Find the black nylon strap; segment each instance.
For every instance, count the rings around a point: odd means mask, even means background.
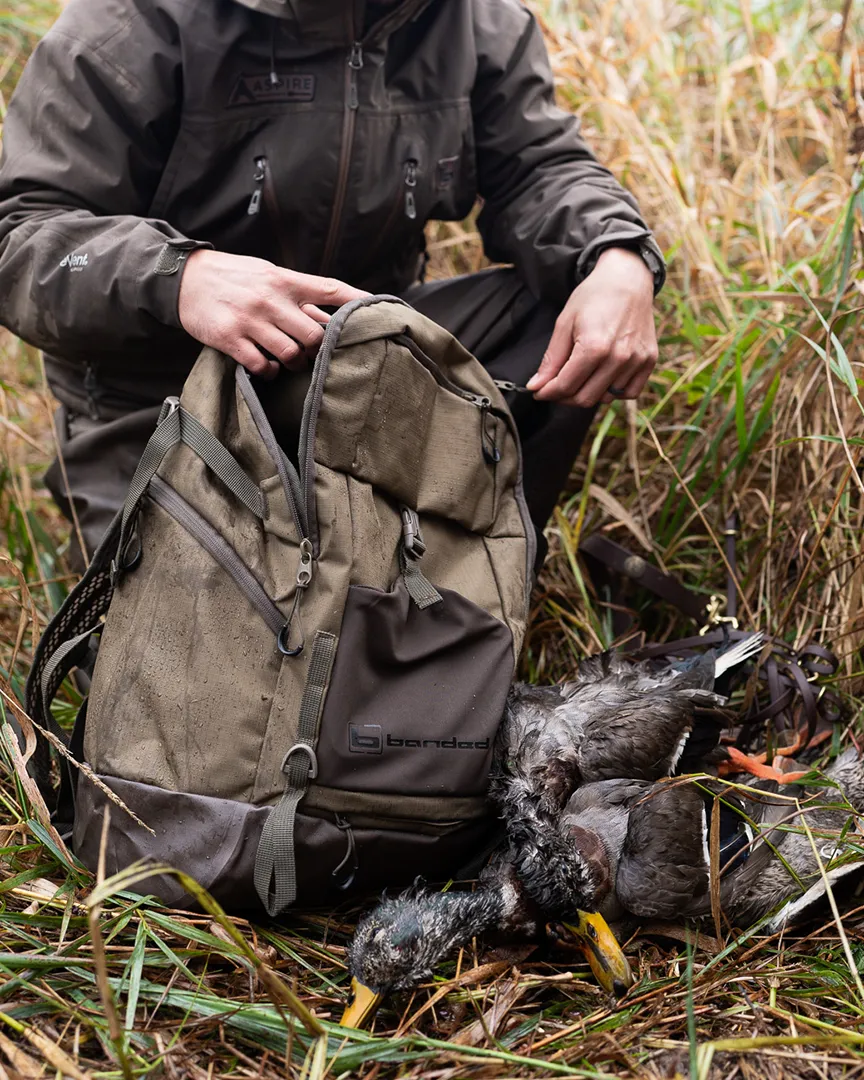
[[[798,731],[798,741],[802,748],[821,731],[828,730],[841,716],[839,698],[829,687],[816,685],[819,679],[831,677],[839,669],[839,660],[827,646],[811,642],[796,650],[786,642],[766,636],[766,643],[772,651],[759,662],[757,670],[757,692],[742,722],[738,737],[739,744],[748,743],[769,721],[778,733],[790,728]],[[705,598],[609,538],[597,533],[588,536],[581,542],[580,551],[608,571],[621,574],[649,589],[703,626],[700,634],[675,641],[644,646],[631,654],[638,660],[687,655],[695,649],[738,641],[748,635],[737,629],[737,599],[738,591],[736,549],[738,515],[731,514],[724,528],[727,569],[727,592],[725,616],[716,620],[716,607],[706,604]],[[709,628],[712,611],[716,622],[713,629]]]
[[[607,569],[631,579],[673,605],[701,625],[705,620],[707,600],[686,587],[673,576],[665,574],[640,555],[636,555],[621,545],[598,532],[583,538],[579,551],[595,559]]]

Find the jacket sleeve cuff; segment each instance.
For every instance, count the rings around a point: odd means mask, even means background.
[[[639,238],[624,234],[609,234],[601,236],[584,250],[579,260],[577,270],[577,285],[593,271],[600,256],[604,251],[614,247],[624,248],[639,254],[652,274],[654,281],[654,296],[658,294],[664,285],[666,277],[666,269],[665,260],[659,247],[651,234],[647,233]]]
[[[154,262],[145,274],[142,283],[144,289],[149,295],[146,307],[157,320],[167,326],[182,329],[178,309],[180,285],[183,270],[190,253],[197,250],[214,248],[212,243],[179,237],[168,238],[158,251]]]

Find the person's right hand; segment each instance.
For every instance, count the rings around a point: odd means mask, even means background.
[[[336,279],[304,274],[278,267],[261,259],[200,248],[189,255],[183,270],[179,294],[178,311],[181,325],[192,337],[229,355],[254,375],[275,377],[281,364],[292,369],[301,369],[320,344],[329,316],[316,305],[336,306],[369,295]]]

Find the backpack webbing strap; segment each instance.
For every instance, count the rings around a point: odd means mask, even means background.
[[[294,828],[297,806],[305,793],[310,779],[315,779],[318,771],[315,750],[321,713],[336,649],[337,637],[329,632],[318,631],[315,635],[299,716],[297,742],[286,754],[282,764],[282,771],[286,778],[285,792],[264,823],[255,859],[254,884],[259,897],[269,916],[277,915],[296,900],[297,886]]]
[[[416,511],[405,505],[401,505],[400,512],[402,527],[402,540],[399,551],[400,572],[409,595],[418,608],[422,610],[442,601],[442,596],[420,570],[419,561],[426,552],[426,546],[421,533],[419,517]]]
[[[140,501],[168,452],[181,443],[190,447],[204,463],[253,514],[263,520],[266,516],[266,506],[263,493],[227,448],[189,412],[181,407],[177,398],[167,398],[157,426],[147,443],[132,480],[123,506],[118,553],[118,563],[122,558],[129,542],[133,524]]]
[[[400,547],[400,567],[402,577],[409,595],[418,608],[422,610],[442,601],[442,596],[422,572],[416,559],[406,553],[404,547]]]
[[[40,683],[43,710],[42,718],[51,729],[64,743],[68,743],[68,736],[58,726],[52,723],[51,704],[60,686],[73,667],[78,666],[87,654],[92,634],[100,632],[102,628],[101,622],[69,639],[59,646],[47,661],[42,671]]]

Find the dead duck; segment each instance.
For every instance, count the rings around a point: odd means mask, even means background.
[[[376,908],[358,923],[348,953],[347,961],[351,982],[351,998],[341,1019],[342,1026],[358,1027],[371,1017],[381,1001],[389,992],[412,988],[430,978],[440,962],[456,949],[469,943],[474,937],[493,931],[523,940],[532,940],[543,931],[542,917],[516,877],[506,847],[494,854],[480,876],[475,890],[438,892],[424,888],[413,889],[397,897],[383,899]]]
[[[496,745],[490,796],[499,807],[513,848],[518,875],[541,910],[560,911],[563,898],[579,894],[580,869],[571,863],[569,842],[559,829],[559,818],[574,790],[582,784],[620,778],[654,781],[680,770],[699,768],[716,752],[725,716],[716,712],[728,700],[714,691],[716,681],[760,651],[763,637],[758,633],[719,653],[712,651],[660,670],[609,652],[581,662],[577,679],[562,686],[538,687],[518,683],[510,691]]]
[[[609,963],[595,937],[596,912],[612,922],[626,916],[671,922],[704,916],[711,912],[709,833],[711,793],[689,783],[612,780],[584,786],[574,793],[560,819],[560,831],[570,847],[570,888],[576,888],[570,903],[580,911],[575,921],[564,926],[581,945],[600,983],[610,990]],[[766,929],[771,931],[789,923],[825,891],[819,863],[835,861],[850,851],[838,839],[852,815],[829,790],[812,797],[800,813],[792,797],[805,798],[804,790],[783,788],[761,781],[746,797],[720,787],[720,905],[732,925],[748,926],[779,908]],[[864,810],[864,766],[854,749],[838,759],[825,773],[856,812]],[[864,866],[863,860],[855,859],[833,867],[834,880]],[[816,838],[817,855],[801,823],[804,817]]]

